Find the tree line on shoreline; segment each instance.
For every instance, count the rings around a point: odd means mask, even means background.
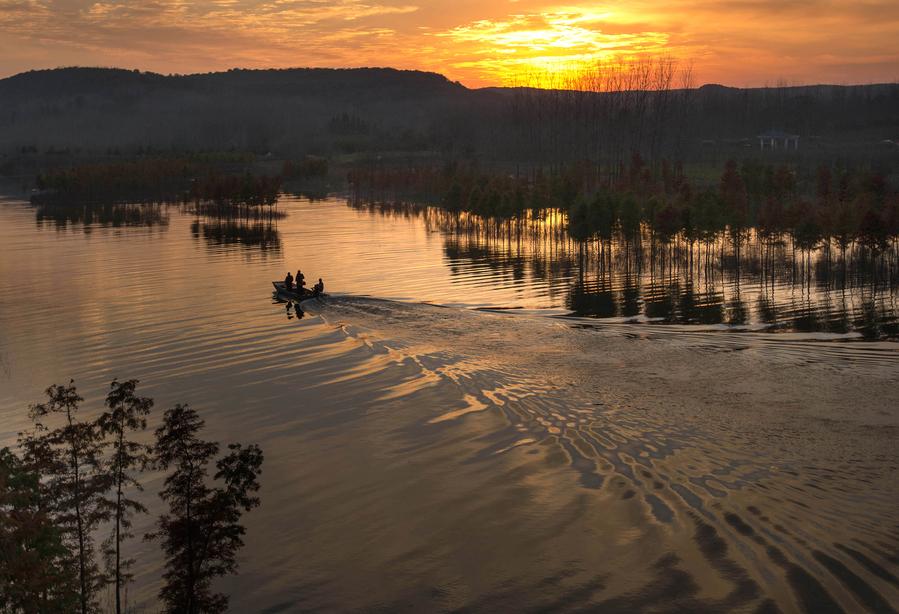
[[[35,182],[38,192],[31,197],[34,203],[134,202],[139,203],[213,203],[219,206],[271,206],[276,202],[282,183],[281,177],[252,173],[248,171],[237,174],[194,164],[188,160],[160,158],[84,165],[51,170],[38,175]]]
[[[595,166],[588,163],[572,164],[547,172],[539,167],[525,172],[489,171],[472,164],[454,163],[426,166],[361,166],[348,173],[352,199],[360,201],[407,200],[439,205],[447,210],[500,220],[545,217],[552,211],[561,211],[573,239],[608,241],[614,236],[636,241],[642,230],[648,228],[654,238],[666,243],[673,241],[707,244],[726,234],[738,246],[752,229],[767,241],[777,242],[788,236],[802,251],[835,243],[843,252],[850,244],[858,244],[877,254],[899,240],[899,196],[882,174],[868,170],[820,166],[812,177],[801,181],[795,168],[749,160],[739,164],[728,160],[716,184],[701,187],[689,179],[681,164],[663,160],[656,165],[647,162],[635,153],[628,164],[621,163],[614,179],[599,175]]]
[[[236,572],[236,555],[243,544],[242,515],[258,506],[263,453],[257,445],[230,444],[222,456],[219,444],[199,437],[205,423],[190,406],[179,404],[165,411],[153,444],[144,443],[140,435],[145,431],[154,400],[136,394],[137,380],[112,381],[103,412],[93,420],[83,420],[78,413],[82,399],[73,382],[48,387],[46,401],[29,407],[33,428],[19,434],[17,450],[0,448],[0,612],[101,612],[100,593],[109,588],[114,594],[114,611],[118,614],[126,610],[125,595],[135,560],[126,554],[135,516],[149,512],[136,496],[142,490],[141,473],[153,469],[167,472],[159,495],[169,508],[156,521],[156,529],[143,538],[161,543],[166,566],[159,596],[166,612],[193,613],[225,611],[229,597],[211,590],[213,579]],[[95,537],[106,527],[109,534],[98,547]],[[214,466],[212,480],[207,476]]]
[[[262,173],[257,166],[227,164],[206,160],[201,156],[176,156],[148,157],[82,164],[45,170],[37,175],[34,183],[37,191],[31,199],[37,204],[54,203],[180,203],[210,204],[221,207],[258,207],[275,205],[284,180],[298,180],[326,176],[328,171],[327,160],[317,158],[284,161],[279,174]]]

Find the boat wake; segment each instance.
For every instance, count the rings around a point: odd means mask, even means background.
[[[494,512],[524,520],[534,539],[552,542],[569,539],[564,560],[549,556],[484,591],[477,605],[486,607],[513,585],[524,603],[540,603],[538,587],[552,568],[571,585],[570,604],[636,611],[670,606],[673,600],[691,611],[757,608],[888,611],[899,598],[894,552],[899,544],[894,474],[899,460],[895,444],[899,417],[892,406],[899,357],[890,343],[836,344],[781,335],[744,334],[587,325],[583,322],[338,296],[319,307],[319,317],[368,349],[384,370],[399,366],[405,375],[373,397],[373,406],[399,402],[415,408],[412,420],[393,429],[405,454],[445,453],[466,469],[466,497],[499,498]],[[437,392],[438,404],[421,403],[424,391]],[[499,483],[516,494],[495,495]]]

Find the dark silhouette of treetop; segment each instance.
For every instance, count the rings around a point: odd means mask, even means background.
[[[107,573],[115,589],[116,614],[122,613],[122,589],[132,576],[127,572],[134,559],[122,559],[121,547],[124,540],[130,536],[131,518],[135,513],[146,513],[146,506],[128,496],[127,490],[131,489],[139,491],[143,489],[137,477],[150,461],[150,449],[147,445],[131,440],[130,434],[146,430],[146,418],[153,405],[152,399],[134,395],[138,381],[133,379],[122,382],[113,381],[105,402],[107,409],[95,422],[101,434],[112,439],[110,443],[111,453],[104,466],[113,487],[115,498],[111,501],[114,524],[112,533],[104,548]]]
[[[46,402],[29,407],[34,429],[19,434],[17,453],[7,448],[0,449],[0,612],[39,614],[50,612],[96,612],[102,610],[99,597],[103,588],[112,586],[116,613],[127,611],[124,589],[132,579],[130,569],[134,561],[125,551],[134,516],[148,511],[133,495],[142,489],[141,472],[153,465],[169,471],[160,494],[170,510],[158,519],[158,530],[146,537],[161,539],[166,560],[165,583],[159,594],[167,612],[190,613],[222,612],[228,607],[228,597],[210,591],[211,580],[237,571],[236,554],[243,545],[242,514],[260,505],[258,493],[263,455],[258,445],[229,444],[225,455],[217,459],[212,480],[208,476],[210,464],[219,454],[220,445],[197,437],[204,423],[188,405],[177,405],[165,413],[162,425],[156,431],[156,446],[139,441],[139,434],[146,429],[153,399],[136,395],[138,380],[112,380],[103,411],[94,421],[80,421],[78,411],[83,400],[73,383],[49,386]],[[103,543],[105,574],[96,563],[94,540],[97,531],[108,526],[111,534]]]
[[[160,495],[169,505],[169,513],[160,517],[157,531],[147,537],[162,540],[166,559],[165,584],[159,594],[169,612],[199,613],[225,611],[228,603],[228,596],[211,592],[210,584],[214,578],[232,573],[237,570],[236,554],[243,544],[244,528],[239,522],[243,513],[259,505],[259,498],[252,493],[258,492],[263,454],[257,445],[229,444],[229,453],[217,462],[214,480],[224,486],[210,488],[206,483],[209,464],[219,451],[219,444],[199,439],[198,434],[205,423],[190,406],[179,404],[165,413],[163,424],[156,432],[156,458],[161,468],[171,469]]]
[[[48,483],[49,505],[53,512],[55,520],[73,551],[77,562],[80,611],[84,614],[96,608],[96,598],[104,580],[94,560],[93,534],[100,524],[110,518],[110,511],[103,498],[110,485],[110,478],[102,469],[103,435],[94,423],[79,421],[77,417],[78,408],[83,399],[77,392],[74,382],[70,381],[68,386],[52,385],[46,391],[48,401],[31,406],[30,415],[37,425],[34,432],[23,436],[25,447],[39,451],[44,460],[40,471]],[[62,424],[54,428],[44,425],[45,421],[56,422],[61,420]]]

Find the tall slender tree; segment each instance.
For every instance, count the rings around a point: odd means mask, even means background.
[[[97,418],[96,425],[101,435],[110,439],[111,452],[103,466],[115,494],[111,502],[113,522],[112,532],[104,550],[107,574],[115,589],[115,605],[117,614],[122,612],[122,588],[132,577],[129,571],[134,559],[122,559],[122,542],[131,536],[132,516],[137,513],[147,513],[146,506],[129,496],[129,491],[139,491],[144,490],[136,475],[147,466],[151,459],[149,447],[132,439],[133,434],[146,429],[146,418],[153,405],[153,399],[136,396],[135,392],[138,380],[131,379],[123,382],[113,379],[105,403],[107,410]]]
[[[109,519],[108,508],[104,505],[103,494],[108,490],[109,482],[101,468],[102,456],[101,434],[94,423],[79,421],[76,416],[82,398],[78,395],[74,382],[70,380],[68,386],[52,385],[46,391],[48,402],[34,405],[30,408],[30,416],[36,424],[35,432],[23,436],[25,449],[37,450],[46,457],[44,473],[51,495],[52,512],[55,522],[71,544],[77,561],[80,611],[84,614],[95,608],[101,577],[94,562],[93,533],[100,523]],[[51,429],[42,422],[47,419],[61,418],[62,425]]]
[[[159,519],[157,531],[147,537],[162,539],[166,558],[165,584],[159,593],[168,611],[190,614],[225,611],[228,603],[227,595],[212,593],[210,586],[213,578],[233,573],[237,568],[236,553],[242,547],[245,528],[239,524],[242,514],[258,506],[261,501],[253,494],[258,490],[263,454],[257,445],[230,444],[228,454],[216,463],[217,471],[214,477],[222,486],[211,488],[206,484],[209,464],[219,451],[219,444],[202,440],[197,437],[205,422],[188,406],[179,404],[165,413],[163,424],[156,432],[156,459],[163,469],[172,469],[159,496],[169,504],[170,511]]]

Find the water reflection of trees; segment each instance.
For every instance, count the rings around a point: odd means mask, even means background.
[[[235,248],[255,251],[265,254],[280,254],[282,247],[280,235],[274,220],[253,220],[222,218],[195,219],[191,224],[191,235],[196,239],[202,238],[209,246],[221,248]]]
[[[460,278],[489,278],[491,283],[541,287],[549,297],[564,296],[564,306],[576,315],[601,318],[640,319],[668,323],[758,327],[787,331],[843,333],[859,332],[867,338],[899,338],[899,250],[894,243],[876,251],[857,243],[840,246],[825,242],[814,248],[802,248],[794,239],[765,236],[755,230],[745,230],[737,242],[727,229],[693,242],[677,235],[664,241],[648,226],[629,236],[616,232],[604,238],[577,241],[568,234],[566,217],[555,210],[503,220],[406,203],[368,203],[351,200],[350,205],[383,216],[421,219],[429,231],[442,235],[451,274]]]
[[[78,205],[42,204],[35,207],[36,222],[39,227],[49,227],[64,229],[73,226],[82,227],[87,233],[92,226],[111,227],[167,227],[169,223],[169,214],[166,205],[136,204],[82,204]]]
[[[262,207],[228,203],[224,205],[212,202],[199,202],[184,208],[184,212],[197,216],[190,226],[192,235],[196,240],[201,238],[211,247],[230,249],[234,248],[264,254],[280,254],[282,247],[281,238],[277,226],[277,221],[286,217],[287,213],[274,207]]]
[[[181,209],[185,213],[226,220],[251,221],[260,221],[271,222],[284,218],[288,215],[284,211],[277,209],[273,205],[269,207],[262,207],[254,205],[228,203],[208,201],[204,201],[186,205]]]

